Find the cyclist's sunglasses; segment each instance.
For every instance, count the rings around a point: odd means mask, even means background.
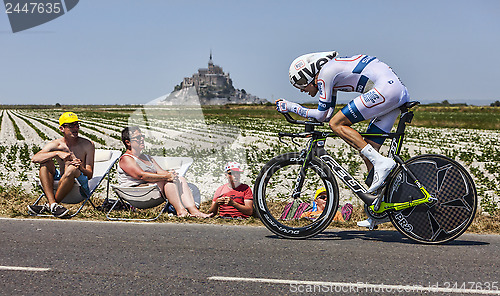
[[[319,199],[326,200],[327,199],[327,195],[320,195],[316,198]]]

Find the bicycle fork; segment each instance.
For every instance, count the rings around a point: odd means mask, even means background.
[[[295,186],[293,190],[292,197],[295,199],[299,198],[302,192],[302,187],[306,178],[307,164],[310,162],[314,155],[318,153],[318,148],[323,149],[326,138],[322,137],[318,138],[313,136],[313,137],[309,142],[307,148],[301,151],[300,158],[304,160],[301,167],[295,183]]]
[[[295,183],[295,186],[293,190],[292,197],[294,199],[300,198],[301,193],[302,191],[302,187],[304,183],[306,176],[306,169],[307,169],[306,165],[309,161],[311,159],[311,155],[310,151],[304,150],[301,153],[300,158],[304,157],[305,158],[303,163],[301,167]]]

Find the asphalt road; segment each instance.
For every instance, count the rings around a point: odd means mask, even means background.
[[[448,244],[435,246],[415,244],[393,231],[328,230],[312,239],[304,240],[292,240],[280,239],[263,227],[251,227],[195,224],[91,222],[45,219],[28,220],[14,219],[0,219],[0,295],[44,295],[55,294],[90,295],[228,295],[365,294],[412,295],[472,295],[480,293],[500,294],[500,236],[467,234]]]

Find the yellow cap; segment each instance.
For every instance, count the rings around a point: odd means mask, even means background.
[[[71,123],[79,121],[79,120],[76,114],[72,112],[66,112],[62,114],[59,119],[59,125],[61,126],[66,123]]]
[[[323,193],[326,193],[326,188],[324,187],[319,188],[317,191],[316,191],[314,199],[317,199],[318,196]]]

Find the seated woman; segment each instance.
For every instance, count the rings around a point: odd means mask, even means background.
[[[154,159],[147,155],[141,152],[145,147],[144,140],[145,138],[140,129],[135,127],[125,127],[122,131],[122,140],[127,150],[120,158],[118,166],[118,179],[121,186],[140,186],[146,184],[156,183],[168,200],[174,207],[178,217],[192,216],[206,218],[212,215],[201,213],[197,208],[194,201],[193,196],[184,177],[180,177],[173,171],[165,171],[158,165]]]

